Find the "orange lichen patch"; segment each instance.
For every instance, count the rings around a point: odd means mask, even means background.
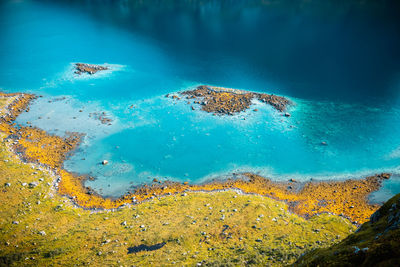
[[[115,200],[108,198],[104,198],[94,193],[90,189],[83,186],[83,182],[86,178],[82,176],[76,176],[62,169],[58,171],[61,178],[60,184],[59,182],[58,186],[58,190],[61,195],[66,195],[72,197],[73,201],[77,204],[83,207],[88,208],[100,208],[109,209],[116,208],[126,203],[123,198]]]
[[[202,105],[202,110],[212,113],[233,115],[234,113],[238,113],[247,109],[250,107],[252,99],[256,98],[262,102],[270,105],[279,111],[283,112],[290,103],[290,101],[284,97],[262,93],[258,93],[234,89],[228,88],[209,86],[202,85],[193,90],[186,91],[182,93],[188,99],[201,99],[201,101],[196,101],[193,103]],[[172,98],[176,98],[176,96],[172,96]]]
[[[58,168],[62,166],[67,154],[73,150],[78,144],[82,135],[77,133],[69,133],[67,137],[63,138],[58,136],[48,134],[44,131],[36,128],[26,127],[21,127],[18,131],[19,138],[18,143],[15,148],[18,152],[22,152],[25,159],[47,165],[54,168]]]
[[[373,191],[377,190],[381,186],[381,182],[384,177],[390,177],[384,174],[368,177],[361,180],[349,180],[338,182],[329,182],[307,183],[299,195],[299,203],[293,202],[293,211],[302,215],[311,215],[323,212],[330,212],[336,214],[342,214],[348,216],[353,221],[360,223],[367,221],[370,217],[379,207],[379,205],[369,204],[367,197]]]
[[[367,198],[368,195],[379,188],[382,180],[390,177],[390,174],[382,174],[360,179],[340,181],[314,182],[308,182],[303,185],[301,189],[297,192],[293,188],[301,186],[294,183],[285,183],[273,182],[255,174],[245,173],[249,180],[235,180],[224,182],[190,187],[191,190],[209,190],[233,188],[237,188],[246,193],[255,193],[287,202],[291,210],[296,213],[306,217],[325,212],[345,215],[355,222],[362,223],[369,219],[373,212],[379,208],[379,205],[369,204]]]
[[[258,194],[287,202],[292,211],[307,218],[313,215],[326,212],[343,215],[349,217],[353,222],[362,223],[366,221],[371,215],[375,211],[379,208],[379,205],[369,204],[367,200],[368,194],[379,188],[382,180],[389,178],[388,174],[377,175],[361,179],[341,181],[315,182],[308,182],[304,184],[298,184],[297,187],[303,186],[298,192],[294,191],[295,186],[285,182],[275,182],[260,176],[249,173],[243,175],[249,179],[231,179],[226,181],[214,182],[201,185],[191,185],[172,182],[156,183],[139,187],[133,192],[115,200],[105,199],[91,192],[90,188],[86,188],[82,186],[83,179],[77,179],[66,171],[61,172],[62,179],[59,186],[60,192],[65,195],[74,196],[74,201],[79,205],[88,208],[116,208],[124,204],[139,202],[162,195],[182,193],[185,191],[204,191],[225,190],[234,188],[239,189],[245,193],[253,193]]]
[[[5,122],[1,120],[0,121],[0,131],[7,134],[11,134],[13,133],[13,129],[14,129],[10,124]]]
[[[134,193],[129,193],[117,199],[105,198],[96,193],[89,187],[85,187],[84,182],[87,177],[74,175],[62,169],[59,172],[61,179],[58,185],[58,189],[60,194],[71,197],[76,204],[82,207],[87,208],[113,209],[129,203],[138,203],[149,199],[155,196],[180,193],[189,188],[189,186],[174,182],[166,182],[162,184],[145,185],[137,188]]]

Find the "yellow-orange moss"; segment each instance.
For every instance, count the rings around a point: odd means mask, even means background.
[[[363,179],[359,179],[340,181],[306,182],[298,192],[289,188],[294,188],[298,186],[296,182],[282,183],[276,183],[257,175],[247,173],[246,176],[250,178],[249,181],[234,181],[228,186],[239,188],[243,191],[249,193],[256,193],[272,197],[288,202],[291,209],[298,214],[308,217],[315,214],[325,212],[331,212],[337,214],[342,214],[348,216],[352,221],[356,221],[360,223],[365,222],[370,216],[379,206],[375,205],[369,204],[367,198],[368,194],[378,189],[382,179],[389,178],[389,174],[376,175]]]
[[[239,189],[245,193],[254,193],[280,200],[287,202],[291,210],[296,213],[305,217],[309,217],[318,213],[328,212],[349,217],[353,221],[363,223],[370,217],[372,213],[378,209],[380,205],[369,204],[367,198],[369,193],[379,188],[381,180],[388,177],[386,174],[373,176],[362,179],[339,181],[315,182],[309,182],[305,183],[302,189],[297,192],[287,188],[290,183],[283,183],[275,182],[260,176],[248,173],[244,175],[251,179],[248,180],[240,179],[209,183],[201,185],[190,185],[173,182],[158,183],[150,185],[146,185],[138,188],[132,193],[115,200],[105,199],[98,195],[92,194],[88,194],[88,190],[82,186],[82,179],[78,179],[72,175],[65,171],[61,171],[62,180],[59,186],[60,193],[68,195],[74,196],[74,201],[79,205],[89,208],[116,208],[126,203],[132,203],[133,198],[138,202],[157,196],[171,194],[181,193],[186,190],[197,191],[204,191],[223,190],[235,188]]]
[[[122,205],[123,203],[122,199],[112,200],[108,198],[104,198],[96,194],[90,194],[87,189],[83,187],[83,182],[84,177],[75,176],[65,170],[61,169],[59,172],[61,179],[61,181],[58,186],[59,193],[63,195],[67,195],[72,197],[76,203],[83,207],[90,208],[103,208],[107,209],[116,208]]]
[[[73,150],[76,147],[80,140],[81,135],[76,133],[69,133],[67,137],[63,138],[58,136],[48,134],[44,131],[38,128],[22,127],[18,130],[19,138],[18,143],[16,146],[17,151],[22,152],[27,160],[47,165],[54,168],[62,167],[63,162],[67,154]]]
[[[387,174],[376,175],[363,179],[359,179],[340,181],[308,182],[304,184],[300,190],[296,192],[293,188],[301,186],[294,182],[285,183],[273,182],[263,177],[251,173],[247,173],[248,180],[233,180],[224,182],[190,186],[190,190],[209,190],[233,188],[237,188],[246,193],[255,193],[288,202],[290,209],[296,213],[307,217],[324,212],[330,212],[336,214],[342,214],[359,223],[365,222],[379,206],[368,203],[367,196],[373,191],[377,190],[380,186],[382,179],[387,179],[391,175]]]

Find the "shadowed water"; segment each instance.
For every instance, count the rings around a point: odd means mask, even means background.
[[[359,176],[381,171],[397,172],[400,165],[400,50],[400,35],[399,2],[393,1],[237,1],[1,1],[0,6],[0,87],[6,91],[28,91],[45,96],[33,104],[30,111],[21,115],[17,121],[23,124],[29,121],[34,125],[61,135],[67,130],[83,132],[87,135],[78,151],[64,164],[67,169],[75,172],[91,174],[98,179],[87,184],[106,195],[120,196],[129,186],[150,181],[154,178],[199,182],[209,178],[239,171],[253,171],[278,179],[287,179],[295,176],[300,179]],[[286,118],[271,108],[256,102],[250,110],[232,117],[218,117],[198,110],[192,111],[185,101],[178,102],[162,97],[167,93],[183,90],[199,84],[207,84],[280,94],[289,97],[297,104],[290,108],[291,118]],[[91,76],[73,75],[73,62],[108,63],[112,70]],[[111,126],[100,123],[90,114],[105,111],[113,121]],[[111,163],[105,166],[98,164],[105,158]],[[57,101],[48,101],[61,96],[67,97]]]

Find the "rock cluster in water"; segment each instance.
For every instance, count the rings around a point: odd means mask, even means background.
[[[108,70],[108,67],[103,66],[99,65],[82,63],[76,63],[75,65],[76,70],[75,73],[81,75],[79,74],[86,73],[92,75],[99,71]]]
[[[93,117],[101,122],[102,124],[111,125],[111,124],[113,120],[110,118],[108,116],[106,112],[94,112],[89,114],[89,117]]]
[[[248,109],[252,103],[252,99],[257,99],[262,102],[270,105],[279,111],[282,112],[286,111],[287,106],[291,103],[287,98],[280,96],[272,95],[274,94],[258,93],[235,89],[202,85],[195,89],[182,92],[182,95],[186,96],[186,99],[202,99],[199,101],[194,101],[195,104],[199,104],[202,106],[202,110],[211,113],[223,115],[232,115]],[[172,96],[172,98],[179,98],[176,96]]]

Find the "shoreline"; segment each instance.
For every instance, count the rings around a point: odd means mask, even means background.
[[[143,202],[158,197],[189,192],[210,192],[230,190],[239,190],[245,194],[255,194],[285,202],[295,214],[308,218],[321,213],[331,213],[349,218],[353,223],[358,224],[365,222],[374,211],[378,209],[380,205],[368,203],[368,196],[379,189],[383,180],[390,178],[390,174],[379,174],[361,179],[349,179],[338,181],[319,181],[299,182],[295,181],[281,182],[276,182],[253,173],[241,173],[239,178],[228,178],[224,180],[210,181],[200,184],[181,183],[172,181],[161,182],[157,181],[136,187],[133,192],[128,193],[116,199],[106,198],[93,191],[90,187],[85,187],[84,182],[88,177],[71,173],[62,168],[63,162],[79,145],[81,136],[77,133],[72,133],[64,138],[55,135],[51,135],[38,128],[21,126],[17,128],[14,121],[19,114],[28,109],[29,103],[37,96],[26,94],[9,94],[1,93],[1,97],[15,97],[14,101],[6,107],[9,113],[0,120],[0,130],[8,135],[8,139],[13,141],[12,148],[14,153],[25,162],[38,163],[41,167],[52,170],[57,177],[53,185],[58,194],[68,197],[76,206],[86,209],[101,210],[99,209],[112,210],[128,204],[130,205]]]
[[[10,205],[3,205],[2,210],[8,215],[1,218],[3,243],[0,262],[16,262],[23,264],[47,265],[51,263],[80,265],[84,263],[101,265],[106,259],[124,266],[139,265],[150,265],[156,256],[160,265],[170,264],[171,257],[175,262],[189,263],[194,266],[199,262],[215,262],[223,252],[226,257],[235,257],[237,250],[250,245],[258,250],[241,255],[246,259],[256,257],[271,263],[292,263],[303,253],[319,247],[326,247],[338,242],[356,230],[356,226],[343,217],[326,214],[315,216],[307,220],[289,211],[285,203],[256,195],[244,195],[234,191],[197,193],[193,192],[185,194],[168,196],[143,202],[137,205],[127,205],[117,210],[90,210],[79,208],[69,200],[54,191],[54,187],[50,185],[54,178],[39,170],[31,163],[22,163],[20,159],[3,148],[0,163],[5,171],[1,176],[5,192],[1,194],[2,200]],[[154,245],[165,242],[165,247],[152,251],[142,251],[129,255],[131,248]],[[263,251],[272,247],[273,258],[264,259]],[[38,185],[32,189],[28,183],[39,180]],[[21,205],[26,208],[12,208]],[[17,174],[11,179],[10,174]],[[7,143],[2,142],[2,148]]]

